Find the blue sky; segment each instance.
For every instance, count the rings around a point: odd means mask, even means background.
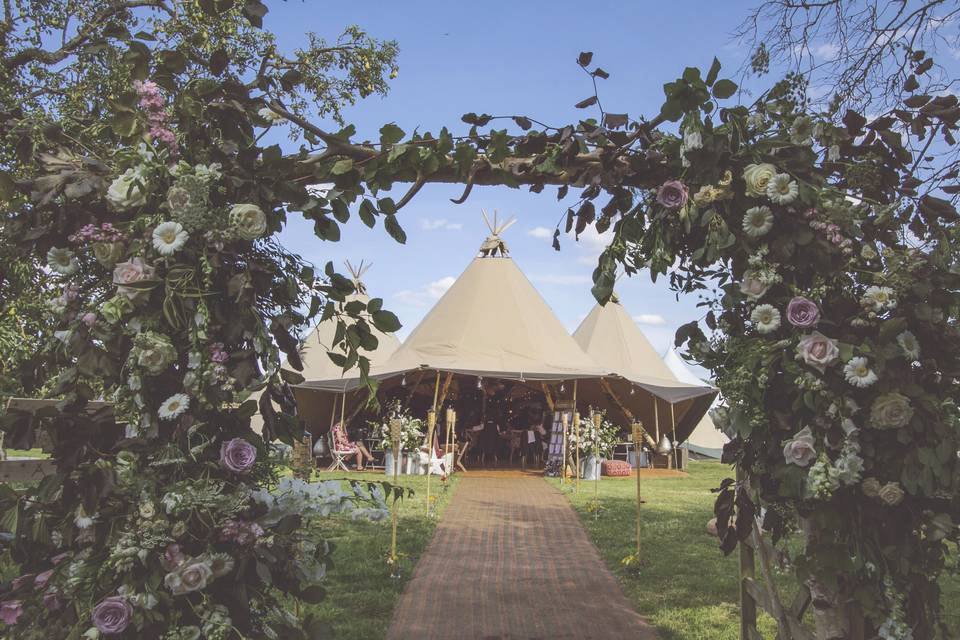
[[[346,120],[356,125],[360,139],[375,139],[380,125],[393,121],[405,130],[437,131],[445,125],[455,132],[467,131],[459,116],[470,111],[503,115],[524,114],[554,125],[572,122],[586,114],[572,105],[590,94],[590,79],[574,64],[579,51],[588,50],[612,78],[601,83],[601,101],[607,111],[655,115],[662,100],[662,84],[676,78],[686,66],[708,67],[715,54],[724,65],[725,74],[735,75],[747,51],[731,41],[731,34],[751,3],[548,2],[401,2],[313,3],[292,1],[272,4],[264,25],[277,33],[285,49],[304,42],[304,32],[312,30],[332,41],[347,24],[358,24],[376,38],[398,40],[400,71],[387,98],[369,98],[346,110]],[[460,194],[461,186],[429,185],[398,215],[408,234],[407,245],[397,245],[380,226],[371,231],[354,219],[345,227],[340,243],[321,242],[312,235],[312,225],[297,218],[280,236],[285,245],[321,266],[327,260],[373,261],[365,280],[371,295],[382,297],[405,325],[401,337],[411,330],[473,257],[487,232],[479,210],[517,216],[518,222],[505,234],[512,256],[571,332],[592,307],[590,275],[603,240],[590,232],[578,242],[567,238],[560,253],[551,249],[549,236],[565,209],[552,187],[539,194],[499,187],[477,187],[464,205],[454,205],[449,199]],[[677,326],[700,315],[694,297],[677,300],[662,282],[654,285],[646,274],[621,281],[617,294],[659,352],[666,349]]]

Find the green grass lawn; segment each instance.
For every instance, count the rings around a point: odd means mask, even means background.
[[[376,523],[337,517],[322,519],[319,526],[324,534],[335,546],[332,556],[333,562],[326,579],[327,598],[318,605],[312,605],[312,610],[333,626],[336,639],[343,640],[384,638],[389,625],[394,607],[417,559],[422,554],[436,527],[437,520],[426,516],[426,476],[400,476],[399,484],[414,489],[415,495],[401,503],[398,533],[398,550],[401,555],[402,578],[391,579],[386,559],[390,553],[391,521]],[[454,492],[457,478],[454,474],[446,492],[442,491],[439,480],[434,476],[431,481],[431,493],[437,496],[435,506],[439,514],[445,508]],[[320,473],[320,479],[350,478],[379,481],[386,478],[381,473]]]
[[[27,450],[9,449],[4,450],[9,458],[28,458],[45,459],[49,458],[49,454],[45,453],[40,448],[36,448]]]
[[[640,613],[657,627],[662,640],[737,640],[739,636],[738,560],[736,552],[725,558],[719,551],[716,539],[706,534],[705,525],[713,515],[714,494],[710,492],[722,479],[733,475],[729,468],[716,462],[691,462],[688,476],[677,478],[643,478],[641,487],[645,502],[642,512],[642,558],[645,564],[639,571],[626,569],[620,561],[635,549],[635,478],[603,478],[599,484],[599,496],[603,510],[597,518],[589,509],[594,493],[593,482],[581,482],[580,494],[568,493],[569,497],[605,561],[618,578],[628,598]],[[960,579],[952,576],[944,579],[944,613],[956,634],[950,637],[960,637],[960,613],[952,605],[960,595]],[[770,617],[763,615],[759,627],[763,637],[775,637],[777,627]],[[789,590],[791,578],[784,575],[781,596],[788,604],[793,595]],[[758,559],[756,575],[761,576]]]

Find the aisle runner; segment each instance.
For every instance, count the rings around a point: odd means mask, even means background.
[[[630,606],[611,572],[606,568],[566,498],[540,477],[462,477],[437,529],[397,605],[387,637],[393,640],[524,640],[564,638],[624,638],[655,640],[654,631]]]

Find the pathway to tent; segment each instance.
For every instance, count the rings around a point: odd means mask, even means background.
[[[652,640],[657,637],[651,626],[631,608],[614,577],[603,562],[566,498],[541,478],[516,472],[463,477],[432,539],[401,596],[387,637],[394,640],[435,640],[457,638],[495,640],[525,640],[563,638],[632,638]]]

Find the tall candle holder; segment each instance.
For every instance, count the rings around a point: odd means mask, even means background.
[[[581,438],[580,425],[580,416],[579,412],[575,410],[573,413],[573,426],[577,444],[575,452],[575,489],[578,494],[579,492],[581,470],[580,457]]]
[[[560,484],[564,485],[566,480],[566,476],[568,465],[568,419],[566,411],[561,412],[562,438],[562,462],[560,474]]]
[[[642,503],[641,492],[640,462],[642,447],[644,440],[645,431],[641,422],[634,422],[631,427],[635,453],[637,486],[636,487],[637,512],[636,523],[636,549],[635,553],[624,560],[624,564],[631,566],[639,566],[641,563],[641,507]]]
[[[594,464],[599,466],[599,447],[600,429],[602,422],[602,413],[594,411],[591,416],[595,430],[594,445]],[[596,520],[599,516],[600,509],[599,498],[599,492],[600,468],[595,467],[594,472],[594,515]]]
[[[397,539],[398,519],[399,501],[395,492],[392,508],[392,526],[391,549],[390,556],[388,563],[391,569],[390,577],[395,579],[400,578],[400,573],[397,550]],[[394,488],[396,488],[398,481],[400,447],[400,443],[402,431],[402,421],[398,418],[393,418],[390,422],[390,432],[393,448],[393,456],[394,460],[393,471],[393,480]]]

